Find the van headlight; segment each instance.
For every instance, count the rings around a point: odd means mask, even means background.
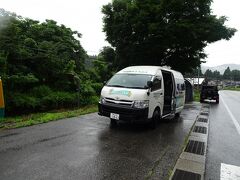
[[[145,108],[149,107],[149,101],[147,100],[143,100],[141,101],[134,101],[133,107],[136,108],[142,109]]]
[[[100,99],[99,103],[100,101],[100,104],[105,104],[106,102],[105,98],[101,96]]]

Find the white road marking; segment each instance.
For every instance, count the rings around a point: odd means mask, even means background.
[[[222,97],[221,99],[223,103],[231,118],[240,136],[240,126],[238,122],[232,113],[227,105],[223,99]]]
[[[220,180],[240,180],[240,167],[227,164],[221,163],[221,169]]]

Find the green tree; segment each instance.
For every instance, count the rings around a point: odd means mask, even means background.
[[[232,70],[231,75],[233,80],[236,81],[240,81],[240,71],[238,70]]]
[[[231,71],[229,67],[226,67],[228,68],[224,71],[223,75],[223,79],[230,80],[231,78]]]
[[[77,35],[80,37],[79,33],[68,28],[63,25],[59,26],[54,20],[46,20],[46,22],[40,23],[36,21],[29,19],[11,17],[8,21],[8,25],[0,31],[0,48],[5,56],[7,61],[6,64],[9,77],[14,76],[14,80],[19,77],[17,81],[20,85],[22,77],[31,74],[40,82],[48,85],[53,88],[59,88],[69,90],[71,89],[71,82],[69,85],[69,74],[65,71],[70,62],[74,60],[75,66],[75,71],[80,72],[84,69],[83,64],[86,54],[79,42],[74,36]],[[14,88],[19,89],[17,84]]]
[[[205,73],[206,74],[204,74],[207,79],[211,79],[213,76],[213,72],[211,70],[207,69]]]
[[[116,53],[115,52],[113,48],[108,46],[104,46],[106,47],[103,47],[98,56],[99,57],[103,58],[104,61],[110,64],[114,64],[115,62]]]
[[[198,66],[199,66],[206,56],[203,49],[210,43],[223,39],[229,40],[234,34],[236,30],[225,26],[227,18],[223,16],[219,18],[216,16],[211,14],[211,0],[113,0],[113,2],[103,6],[102,11],[104,15],[103,21],[104,25],[103,31],[106,32],[107,40],[116,50],[116,56],[117,62],[120,67],[131,65],[137,65],[141,64],[146,65],[167,65],[182,72],[190,72]]]
[[[218,80],[221,79],[222,76],[221,75],[219,71],[215,70],[213,73],[213,78]]]
[[[86,88],[85,84],[89,84],[89,80],[81,75],[85,73],[84,61],[86,57],[86,53],[82,47],[78,39],[81,37],[81,34],[68,28],[63,25],[58,25],[54,20],[47,20],[43,23],[30,19],[21,17],[6,11],[4,9],[0,9],[0,75],[3,78],[6,102],[6,110],[12,114],[17,113],[24,113],[42,110],[47,110],[55,108],[68,107],[74,106],[76,103],[76,97],[75,95],[76,89],[81,88],[82,96],[85,100],[85,102],[89,102],[86,95],[93,95],[92,90],[94,92],[93,88]]]
[[[104,81],[108,80],[108,79],[114,74],[112,73],[119,69],[117,68],[119,67],[117,62],[116,61],[116,54],[115,50],[112,47],[106,46],[104,47],[103,47],[99,54],[97,59],[100,61],[105,62],[106,69]]]

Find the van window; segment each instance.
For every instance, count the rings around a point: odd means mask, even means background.
[[[185,84],[181,84],[181,88],[184,92],[185,88]]]
[[[177,84],[177,90],[180,91],[180,84]]]
[[[155,78],[153,81],[153,88],[152,86],[151,91],[155,91],[161,89],[161,80],[159,78]]]
[[[115,87],[133,88],[140,89],[147,89],[147,82],[151,80],[152,78],[152,76],[151,75],[141,74],[116,74],[110,79],[106,85],[106,86]]]

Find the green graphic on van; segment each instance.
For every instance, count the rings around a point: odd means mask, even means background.
[[[111,89],[109,93],[109,94],[114,95],[122,95],[130,97],[132,95],[131,91],[125,90],[117,90]]]

